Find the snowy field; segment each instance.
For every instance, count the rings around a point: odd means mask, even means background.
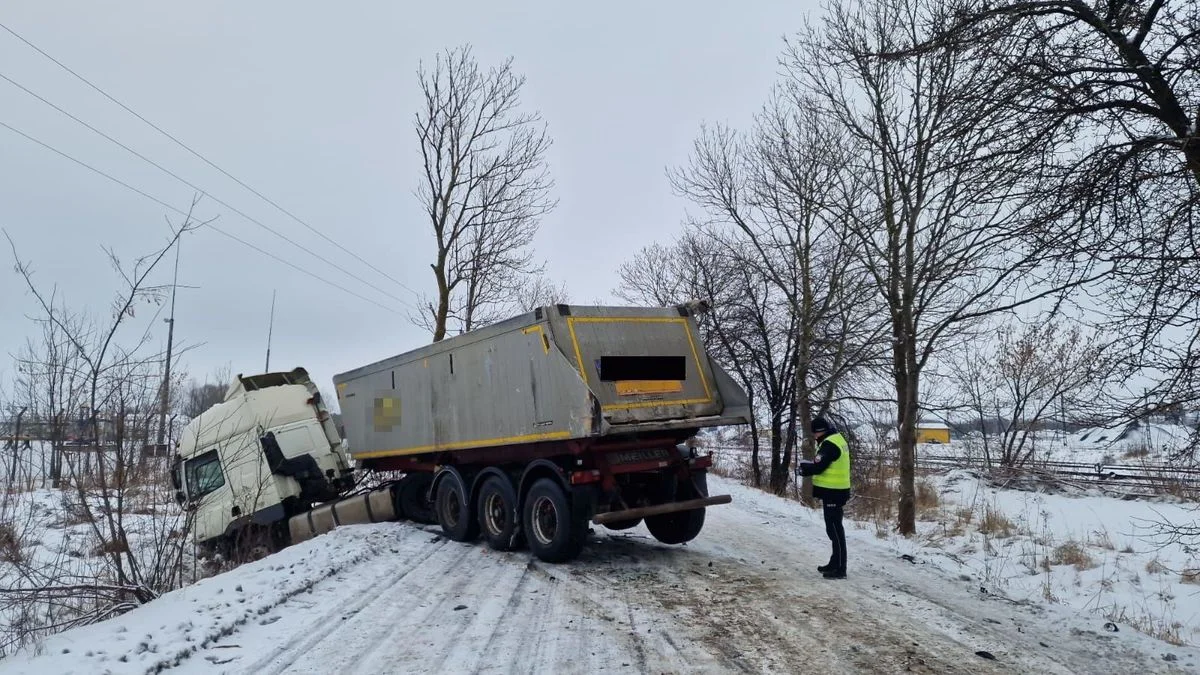
[[[1116,499],[1087,489],[1057,495],[995,488],[965,470],[925,479],[939,496],[939,505],[923,512],[917,539],[888,538],[897,550],[950,574],[971,574],[990,593],[1000,594],[1016,602],[1058,604],[1088,616],[1100,618],[1176,643],[1200,645],[1200,556],[1186,544],[1170,543],[1155,535],[1155,522],[1195,523],[1198,505],[1165,501]]]
[[[873,526],[850,527],[850,579],[825,581],[814,569],[829,556],[820,512],[713,476],[712,491],[733,494],[734,503],[709,509],[706,530],[690,545],[670,548],[653,541],[643,527],[616,534],[599,527],[580,561],[565,565],[541,565],[524,552],[496,553],[481,544],[460,544],[442,539],[435,528],[399,523],[346,527],[228,573],[205,579],[115,619],[56,635],[0,663],[0,673],[143,673],[512,672],[959,672],[1054,673],[1195,672],[1200,654],[1194,647],[1169,645],[1118,622],[1116,633],[1105,629],[1105,616],[1069,602],[1020,597],[1020,556],[1014,551],[1005,567],[989,575],[975,568],[972,555],[946,547],[952,541],[912,543],[877,537]],[[972,499],[968,480],[960,476],[944,487]],[[1073,583],[1070,570],[1056,570],[1056,593]],[[1126,544],[1117,528],[1109,528],[1118,552]]]
[[[1123,424],[1107,427],[1088,428],[1067,434],[1060,431],[1042,431],[1031,434],[1029,438],[1038,460],[1060,462],[1071,462],[1091,464],[1115,464],[1164,463],[1169,461],[1173,454],[1183,449],[1192,441],[1196,430],[1186,426],[1162,423],[1152,423],[1129,427]],[[922,451],[930,455],[980,455],[983,444],[978,434],[953,439],[950,445],[921,445]]]

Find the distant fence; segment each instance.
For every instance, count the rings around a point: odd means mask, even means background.
[[[1200,486],[1200,468],[1181,467],[1158,463],[1121,464],[1035,461],[1013,471],[1066,479],[1096,481],[1100,483],[1152,487],[1156,484],[1173,483],[1179,485]],[[918,468],[935,469],[1000,469],[1005,468],[993,463],[990,467],[983,458],[923,454],[917,453],[916,462]],[[859,454],[854,456],[857,461],[895,463],[899,460],[895,455]],[[697,449],[749,455],[750,449],[730,446],[707,446]],[[769,462],[769,450],[762,455]]]

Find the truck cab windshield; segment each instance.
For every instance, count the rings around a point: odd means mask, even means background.
[[[198,499],[218,489],[224,485],[225,481],[221,468],[217,451],[214,449],[192,460],[188,461],[185,467],[188,493],[189,498],[193,500]]]

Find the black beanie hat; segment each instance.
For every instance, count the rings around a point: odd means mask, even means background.
[[[833,424],[822,417],[818,416],[811,421],[810,429],[813,434],[836,432],[836,428]]]

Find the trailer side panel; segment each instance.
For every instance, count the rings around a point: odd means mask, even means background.
[[[595,404],[588,389],[550,339],[544,322],[512,323],[506,331],[471,340],[448,339],[443,349],[381,369],[334,377],[352,457],[359,460],[497,446],[568,440],[595,435]]]

